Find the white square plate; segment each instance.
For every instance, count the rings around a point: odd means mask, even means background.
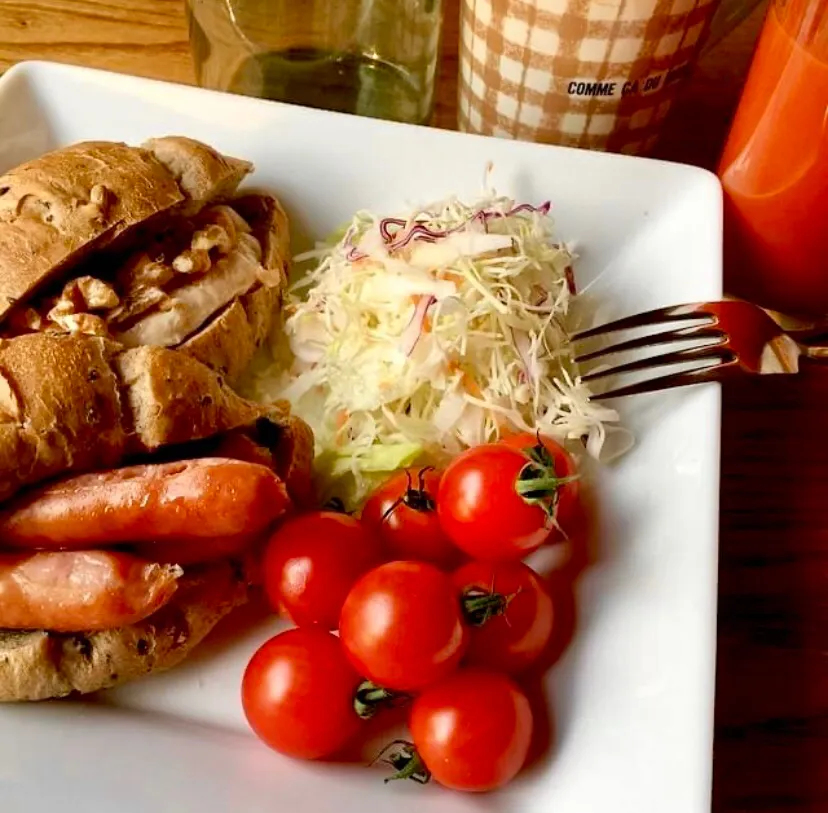
[[[401,782],[385,787],[376,773],[354,766],[293,763],[262,747],[245,728],[238,695],[241,672],[256,643],[272,633],[273,621],[207,648],[182,668],[110,693],[98,703],[61,702],[0,707],[0,809],[5,813],[136,813],[176,811],[266,813],[308,811],[424,813],[481,810],[515,813],[704,813],[710,805],[718,516],[719,388],[712,385],[624,402],[624,419],[637,435],[637,446],[619,464],[596,473],[601,555],[578,584],[579,622],[574,642],[547,679],[556,739],[549,755],[503,792],[479,798]],[[255,183],[280,195],[293,219],[298,248],[342,223],[359,207],[384,212],[453,194],[477,196],[485,167],[492,160],[497,190],[525,201],[553,200],[559,235],[578,244],[578,284],[589,285],[604,319],[669,304],[721,297],[721,205],[719,184],[711,174],[686,166],[451,133],[305,109],[83,69],[33,63],[16,66],[0,80],[0,171],[53,147],[85,139],[112,139],[138,143],[147,137],[180,132],[256,163]]]

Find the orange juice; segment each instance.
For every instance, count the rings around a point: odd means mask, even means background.
[[[725,252],[726,286],[730,292],[779,310],[805,314],[828,314],[828,0],[777,0],[770,9],[718,171],[725,191]]]

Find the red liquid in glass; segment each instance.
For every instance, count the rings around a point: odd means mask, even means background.
[[[778,310],[807,314],[828,315],[828,19],[828,3],[793,0],[772,6],[764,27],[740,105],[718,170],[725,192],[725,261],[727,290]]]

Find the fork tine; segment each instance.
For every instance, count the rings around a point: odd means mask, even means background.
[[[663,322],[682,321],[692,317],[711,323],[715,322],[715,317],[708,312],[704,311],[702,303],[694,303],[655,309],[626,317],[576,333],[571,338],[575,341],[622,330],[658,324]]]
[[[574,362],[579,363],[629,350],[669,343],[674,341],[688,338],[717,339],[717,344],[724,344],[727,340],[725,334],[720,330],[711,326],[703,325],[694,325],[684,328],[670,330],[635,338],[592,351],[575,357]],[[711,343],[705,346],[717,346]]]
[[[591,372],[581,376],[581,381],[594,381],[607,376],[681,363],[691,361],[718,360],[721,364],[736,360],[735,354],[731,351],[718,345],[705,345],[700,347],[689,348],[659,355],[640,359],[621,365],[601,370]]]
[[[603,393],[590,395],[590,400],[596,401],[641,394],[697,384],[701,383],[721,380],[738,368],[733,367],[734,362],[727,362],[720,365],[712,366],[655,377],[644,381],[614,389]]]

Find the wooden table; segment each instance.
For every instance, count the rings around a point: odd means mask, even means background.
[[[714,768],[714,810],[720,813],[828,811],[828,444],[827,440],[828,368],[809,370],[797,380],[763,380],[729,388],[724,395],[717,723]],[[21,59],[51,59],[183,82],[193,82],[181,0],[0,0],[0,70]],[[761,18],[761,11],[704,56],[683,102],[675,110],[659,152],[662,157],[712,167],[738,94]],[[456,0],[450,0],[436,123],[453,126],[457,63]]]

